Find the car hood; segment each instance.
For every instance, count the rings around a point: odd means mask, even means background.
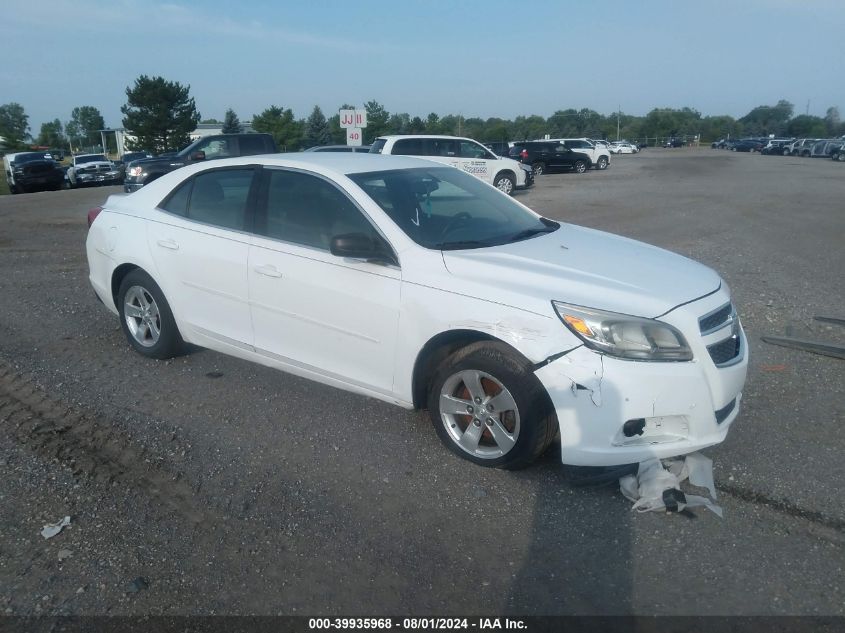
[[[563,224],[556,232],[514,243],[482,249],[442,252],[445,266],[457,282],[461,293],[545,314],[550,313],[552,300],[648,318],[657,317],[680,305],[716,291],[722,280],[712,269],[677,254],[630,239],[574,225]]]
[[[113,163],[106,161],[89,161],[91,162],[82,163],[75,166],[75,171],[83,171],[92,169],[96,170],[102,167],[114,168]]]

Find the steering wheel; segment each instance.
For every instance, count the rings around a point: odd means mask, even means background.
[[[449,232],[452,229],[462,221],[471,220],[472,216],[469,212],[465,211],[461,211],[454,216],[448,221],[446,225],[440,233],[439,238],[442,242],[443,239]]]

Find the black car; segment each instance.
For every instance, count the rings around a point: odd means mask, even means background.
[[[124,190],[128,193],[135,191],[163,175],[183,166],[212,159],[277,153],[278,149],[272,136],[268,134],[244,133],[207,136],[199,139],[174,155],[168,156],[162,154],[155,158],[132,161],[125,166]]]
[[[509,157],[510,143],[503,141],[495,141],[493,142],[484,143],[484,145],[498,156]]]
[[[515,143],[510,149],[509,157],[531,166],[533,173],[539,175],[555,169],[575,171],[577,173],[583,173],[591,167],[591,160],[587,154],[576,152],[561,143],[552,141],[527,141]]]
[[[761,154],[766,155],[772,155],[783,156],[789,154],[788,146],[792,144],[793,140],[772,140],[763,147],[760,151]]]
[[[7,155],[4,160],[6,176],[10,191],[14,194],[50,190],[58,190],[62,188],[65,180],[65,173],[59,165],[48,152],[42,151],[38,152],[25,152]]]
[[[845,162],[845,140],[843,143],[833,149],[830,155],[833,160],[841,162]]]
[[[759,139],[748,138],[746,139],[742,139],[731,147],[731,151],[742,152],[750,152],[759,151],[764,147],[765,143]]]
[[[676,148],[683,147],[686,145],[685,141],[679,138],[670,138],[664,145],[664,147],[669,148]]]

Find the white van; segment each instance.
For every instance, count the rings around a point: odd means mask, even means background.
[[[533,183],[533,175],[529,167],[509,158],[498,156],[478,142],[468,138],[439,135],[388,135],[376,138],[370,148],[370,153],[394,155],[416,156],[456,167],[496,187],[505,193],[510,194],[516,189],[530,187]]]

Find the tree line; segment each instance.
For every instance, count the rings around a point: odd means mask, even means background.
[[[694,108],[655,108],[642,117],[619,112],[602,114],[588,108],[556,110],[551,116],[523,115],[511,119],[468,117],[462,115],[429,113],[425,118],[404,113],[390,113],[376,100],[364,103],[369,125],[364,130],[364,143],[384,134],[444,134],[470,137],[483,142],[524,140],[551,137],[582,137],[635,140],[672,137],[699,137],[703,142],[729,137],[776,135],[780,137],[832,137],[845,135],[845,128],[836,106],[828,108],[825,117],[794,113],[794,105],[784,99],[773,105],[760,105],[739,119],[726,115],[704,116]],[[158,77],[140,76],[126,90],[127,101],[121,109],[123,127],[134,137],[128,141],[129,149],[142,149],[158,153],[179,149],[190,142],[190,134],[200,122],[222,124],[223,133],[241,132],[244,128],[233,109],[227,109],[223,121],[202,118],[190,93],[190,87]],[[42,124],[38,136],[32,137],[24,108],[18,103],[0,104],[0,136],[4,137],[7,149],[25,148],[31,143],[52,148],[93,146],[99,143],[104,121],[98,109],[89,105],[74,108],[65,125],[58,119]],[[294,151],[316,145],[346,142],[346,131],[340,127],[338,113],[327,118],[319,106],[315,106],[307,118],[297,118],[290,108],[272,105],[252,117],[250,125],[254,131],[271,134],[282,151]],[[353,109],[353,105],[343,104],[337,109]]]

